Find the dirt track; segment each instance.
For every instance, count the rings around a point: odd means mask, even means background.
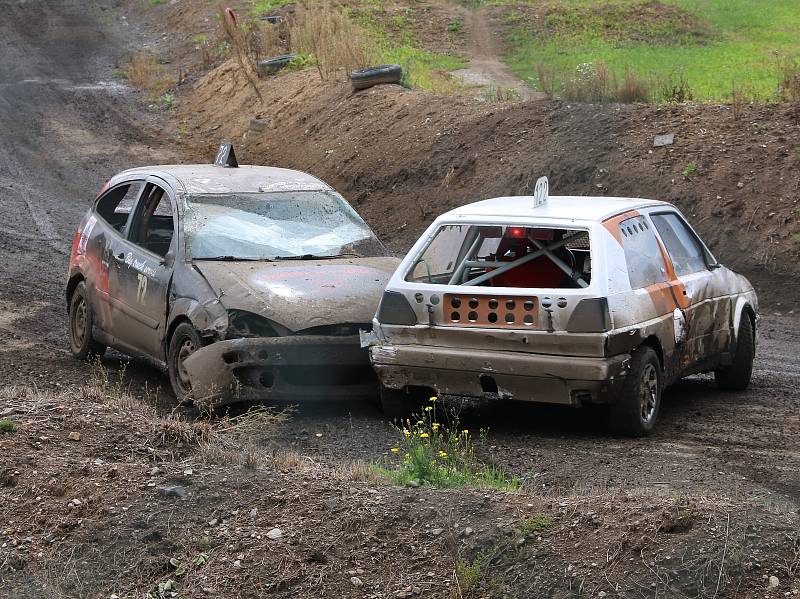
[[[5,142],[0,157],[0,381],[1,387],[32,386],[57,392],[87,379],[90,369],[67,356],[62,286],[73,230],[101,182],[116,170],[140,164],[172,161],[182,157],[163,115],[150,112],[112,77],[114,66],[138,35],[110,2],[98,1],[88,10],[84,1],[34,0],[7,3],[0,29],[3,58],[0,62],[0,127]],[[697,377],[668,391],[657,433],[648,439],[632,441],[609,438],[593,414],[531,406],[491,406],[464,414],[469,428],[488,427],[490,431],[482,452],[523,479],[527,488],[546,497],[613,491],[696,497],[715,495],[785,515],[797,514],[800,503],[800,328],[797,315],[777,316],[771,307],[762,320],[760,346],[751,390],[731,395],[718,392],[709,378]],[[394,433],[374,407],[354,402],[314,402],[303,406],[276,434],[273,447],[296,449],[318,462],[334,464],[351,459],[379,460],[395,440]],[[134,391],[168,384],[165,375],[144,364],[132,364],[124,375]],[[26,450],[5,456],[0,464],[27,474]],[[780,281],[767,279],[759,291],[766,296]],[[106,357],[108,368],[118,368],[120,355]],[[14,487],[23,501],[28,494],[23,486]],[[13,535],[0,530],[0,545]],[[751,575],[760,584],[761,569]],[[734,516],[747,520],[746,510]],[[0,521],[8,520],[0,507]]]

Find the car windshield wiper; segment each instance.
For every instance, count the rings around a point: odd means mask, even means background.
[[[327,255],[306,254],[293,256],[276,256],[272,259],[281,261],[284,260],[306,260],[329,259],[335,259],[349,257],[361,258],[361,256],[355,253],[341,253],[343,254]]]
[[[273,259],[265,257],[244,257],[229,255],[222,255],[224,256],[204,257],[194,257],[193,260],[204,261],[259,261],[272,262]]]

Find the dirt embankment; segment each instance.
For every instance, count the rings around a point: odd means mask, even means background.
[[[800,105],[745,107],[736,121],[729,106],[570,105],[563,102],[488,103],[461,97],[439,97],[385,85],[354,95],[346,84],[325,85],[310,71],[286,74],[261,81],[265,104],[259,106],[229,62],[202,77],[185,95],[180,118],[189,124],[190,144],[208,156],[221,138],[236,141],[243,161],[292,167],[311,171],[339,188],[395,250],[405,249],[435,215],[458,205],[492,196],[530,193],[537,176],[548,174],[554,194],[639,196],[676,202],[723,261],[757,278],[764,273],[786,273],[790,283],[800,271]],[[247,134],[249,119],[256,114],[270,122],[267,131]],[[674,145],[654,148],[654,135],[675,133]]]

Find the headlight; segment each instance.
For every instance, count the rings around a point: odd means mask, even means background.
[[[226,339],[248,338],[261,337],[274,337],[281,336],[281,330],[285,334],[284,328],[263,317],[246,311],[233,309],[235,310],[228,310],[228,326],[226,334]]]

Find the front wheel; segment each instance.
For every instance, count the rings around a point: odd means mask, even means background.
[[[106,346],[94,340],[92,336],[93,322],[93,312],[87,294],[85,283],[81,280],[74,290],[70,301],[69,318],[69,337],[71,353],[77,358],[83,360],[89,360],[102,357],[106,350]]]
[[[179,402],[187,402],[193,399],[191,382],[185,366],[185,360],[203,345],[200,336],[190,323],[184,321],[175,330],[169,344],[167,360],[170,382],[174,393]]]
[[[715,371],[715,379],[719,389],[731,391],[742,391],[748,388],[751,378],[755,353],[755,337],[753,325],[749,315],[745,313],[741,317],[738,333],[736,349],[732,363],[728,366]]]
[[[663,376],[661,364],[655,351],[650,346],[641,346],[633,352],[630,362],[630,369],[615,404],[611,408],[611,424],[614,431],[618,434],[637,437],[647,435],[653,430],[660,408],[663,385]]]

